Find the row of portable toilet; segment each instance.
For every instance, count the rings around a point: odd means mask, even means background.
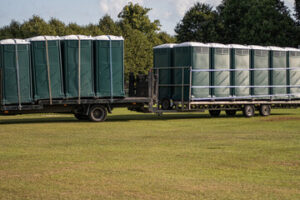
[[[65,37],[49,36],[38,36],[24,40],[16,39],[9,39],[0,41],[0,97],[1,105],[32,103],[39,100],[46,99],[54,100],[55,99],[90,98],[97,97],[101,98],[124,97],[124,67],[123,59],[124,55],[123,51],[124,45],[124,41],[122,37],[110,36],[99,36],[95,37],[79,35],[70,35]]]
[[[300,49],[290,48],[270,47],[235,45],[227,45],[215,43],[208,44],[193,42],[186,42],[179,44],[166,44],[154,47],[154,68],[159,74],[159,100],[172,99],[175,101],[186,100],[233,99],[262,99],[275,99],[300,98]]]

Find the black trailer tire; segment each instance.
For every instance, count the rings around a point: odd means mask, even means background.
[[[171,108],[171,104],[170,99],[165,99],[167,98],[163,99],[161,103],[162,109],[163,110],[170,110]]]
[[[261,105],[260,108],[259,112],[261,116],[269,116],[271,113],[271,106],[269,105]]]
[[[230,117],[234,117],[236,114],[237,110],[226,110],[225,113],[226,111],[226,115]]]
[[[90,118],[86,115],[80,114],[81,113],[77,113],[73,115],[75,116],[74,117],[79,120],[87,120]]]
[[[243,112],[244,116],[249,118],[254,116],[255,114],[255,107],[252,105],[245,105],[243,109]]]
[[[92,106],[89,111],[88,118],[89,116],[90,121],[95,122],[102,122],[106,120],[107,114],[107,110],[104,106],[98,105],[94,105],[96,106]]]
[[[213,117],[219,117],[221,112],[221,110],[209,110],[209,112],[212,118]]]

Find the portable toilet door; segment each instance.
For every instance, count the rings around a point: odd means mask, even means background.
[[[45,99],[49,99],[51,104],[53,99],[58,99],[64,97],[63,84],[63,78],[61,57],[60,38],[56,36],[38,36],[31,38],[27,39],[31,45],[32,64],[33,76],[33,92],[35,100]]]
[[[251,49],[251,94],[252,98],[257,99],[270,99],[269,90],[269,52],[270,49],[267,47],[253,45],[248,47],[252,48]]]
[[[270,93],[274,99],[284,99],[288,97],[287,90],[287,50],[283,48],[270,46],[270,67],[271,68],[270,73]]]
[[[170,101],[172,98],[172,94],[174,90],[173,83],[172,75],[173,71],[172,69],[173,65],[173,58],[174,52],[173,54],[174,49],[173,48],[175,44],[161,44],[163,45],[155,46],[153,49],[153,62],[155,73],[159,75],[159,80],[158,85],[159,83],[158,99],[162,105],[163,109],[169,109],[171,104]]]
[[[61,38],[62,53],[62,59],[64,75],[64,85],[66,98],[78,98],[78,102],[81,103],[80,99],[84,97],[94,97],[94,78],[93,55],[93,48],[92,44],[93,42],[93,38],[89,36],[79,35],[68,35],[70,36],[65,36]]]
[[[124,41],[123,37],[112,36],[106,35],[94,37],[94,49],[95,55],[94,53],[95,61],[95,89],[97,97],[111,97],[109,98],[118,97],[125,97],[124,86]]]
[[[230,81],[230,45],[227,45],[215,43],[210,43],[212,44],[209,44],[211,48],[211,70],[212,68],[211,77],[211,86],[212,84],[211,93],[213,98],[220,99],[227,98],[231,98]]]
[[[31,83],[30,50],[30,46],[28,41],[17,39],[7,39],[0,41],[0,75],[1,73],[0,82],[1,90],[0,95],[1,99],[1,105],[17,104],[20,110],[22,109],[22,104],[32,103],[32,87]]]
[[[195,42],[187,42],[176,45],[174,48],[174,85],[175,83],[173,98],[178,101],[180,101],[182,97],[182,91],[185,91],[183,95],[185,101],[190,100],[206,100],[211,97],[210,92],[210,52],[209,45],[203,43]],[[181,86],[182,82],[185,85],[183,90]],[[179,67],[187,67],[183,69]],[[183,76],[182,72],[184,72],[184,76]],[[184,77],[184,83],[182,80]],[[191,68],[191,72],[189,68]]]
[[[242,98],[249,98],[251,94],[250,91],[250,86],[251,82],[250,81],[250,47],[243,45],[232,44],[231,47],[231,70],[232,68],[231,77],[231,84],[232,88],[231,93],[233,97]]]
[[[188,101],[189,99],[189,93],[190,75],[189,68],[192,64],[192,47],[191,43],[187,42],[188,43],[177,44],[179,45],[174,46],[174,54],[173,61],[174,65],[173,72],[173,80],[174,88],[172,96],[173,101]]]
[[[287,84],[288,86],[287,91],[288,89],[288,93],[291,99],[299,99],[300,97],[300,49],[292,48],[286,48],[286,49],[288,53],[288,71],[287,69],[288,77]]]

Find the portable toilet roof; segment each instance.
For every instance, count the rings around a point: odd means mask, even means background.
[[[174,43],[167,43],[169,44],[164,44],[153,47],[153,49],[158,49],[169,48],[173,48],[173,47],[178,45]]]
[[[300,49],[288,47],[284,49],[286,49],[286,51],[293,51],[300,52]]]
[[[273,46],[269,46],[269,49],[273,51],[287,51],[286,48],[284,48]]]
[[[79,40],[77,39],[84,40],[93,40],[93,37],[84,35],[69,35],[61,37],[62,40]]]
[[[261,46],[255,45],[250,45],[250,47],[249,45],[250,49],[257,50],[270,50],[270,47]]]
[[[27,38],[26,41],[41,41],[50,40],[48,41],[53,40],[58,40],[62,39],[58,36],[37,36],[35,37]]]
[[[106,35],[99,35],[101,36],[96,36],[92,38],[95,40],[123,40],[125,39],[121,36]]]
[[[2,40],[1,39],[0,44],[4,45],[9,44],[31,44],[27,41],[22,39],[4,39],[6,40]]]
[[[228,49],[232,47],[229,45],[227,45],[219,43],[208,43],[209,47],[216,48],[228,48]]]
[[[231,44],[229,45],[231,48],[240,49],[251,49],[249,46],[237,44]]]
[[[176,47],[191,47],[189,46],[196,47],[210,47],[210,45],[208,44],[197,42],[183,42],[185,43],[177,44]]]

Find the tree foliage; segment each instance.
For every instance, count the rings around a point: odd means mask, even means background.
[[[300,42],[297,36],[299,32],[294,19],[292,18],[288,9],[281,0],[249,0],[245,1],[237,0],[223,0],[219,6],[214,10],[210,5],[197,3],[187,12],[175,29],[177,39],[180,41],[192,41],[210,42],[212,41],[226,43],[253,44],[264,45],[291,46],[295,46]]]
[[[132,29],[138,30],[145,33],[150,33],[161,30],[160,29],[160,25],[161,27],[159,20],[155,20],[151,22],[147,14],[152,9],[148,8],[144,8],[138,4],[133,4],[131,1],[129,4],[125,6],[118,16],[122,21],[122,23],[128,24],[130,25]]]
[[[175,29],[175,31],[177,34],[177,40],[182,42],[185,41],[195,41],[210,42],[214,42],[218,40],[217,29],[218,29],[217,12],[212,9],[214,8],[207,4],[197,3],[194,6],[188,10],[183,18],[180,23],[178,23]]]
[[[295,14],[294,15],[297,21],[298,25],[300,24],[300,0],[295,0],[294,6],[295,8]]]

